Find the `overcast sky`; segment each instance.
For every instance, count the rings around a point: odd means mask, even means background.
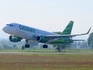
[[[41,29],[52,32],[53,31],[63,31],[63,30],[69,22],[71,20],[75,21],[74,22],[74,24],[72,34],[83,33],[87,32],[87,30],[91,27],[93,27],[93,5],[93,0],[0,0],[0,27],[1,25],[0,32],[0,38],[8,38],[9,35],[8,35],[2,31],[2,27],[6,24],[8,23],[15,22],[23,24],[29,26]],[[90,33],[93,32],[93,28],[92,29]]]

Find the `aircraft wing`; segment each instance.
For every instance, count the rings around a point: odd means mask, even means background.
[[[85,33],[80,34],[76,34],[70,35],[71,34],[59,35],[48,35],[45,37],[50,38],[57,38],[68,37],[72,37],[70,38],[77,36],[85,35],[89,34],[89,33],[91,29],[91,28]]]

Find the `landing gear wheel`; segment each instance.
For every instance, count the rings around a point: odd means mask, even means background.
[[[26,49],[25,48],[25,46],[22,46],[22,50]]]
[[[25,44],[25,48],[29,48],[31,46],[29,44]]]
[[[43,48],[48,48],[48,45],[43,45]]]
[[[59,51],[57,52],[62,52],[62,46],[59,45],[56,49]]]

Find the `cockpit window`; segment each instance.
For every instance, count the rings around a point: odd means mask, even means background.
[[[7,24],[8,26],[12,26],[13,28],[13,25],[11,24]]]

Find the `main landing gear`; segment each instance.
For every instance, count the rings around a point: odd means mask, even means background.
[[[48,45],[44,44],[46,45],[43,45],[43,48],[48,48]]]
[[[26,48],[30,48],[30,44],[28,44],[28,40],[25,40],[26,43],[23,47],[22,45],[22,50],[24,50]],[[41,47],[46,48],[48,48],[48,44],[47,46],[46,43]]]
[[[26,48],[30,48],[30,46],[27,42],[27,44],[24,45],[26,46],[22,46],[22,50],[24,50]],[[43,44],[43,48],[48,48],[48,45],[45,44],[44,46]]]
[[[31,46],[29,44],[25,44],[25,48],[29,48]]]
[[[26,41],[25,48],[29,48],[31,46],[28,44],[28,40],[24,40]]]
[[[59,45],[56,49],[59,51],[57,52],[62,52],[62,46]]]
[[[25,46],[22,46],[22,50],[24,50],[26,48],[30,48],[30,45],[28,44],[28,40],[25,40],[26,42]]]

